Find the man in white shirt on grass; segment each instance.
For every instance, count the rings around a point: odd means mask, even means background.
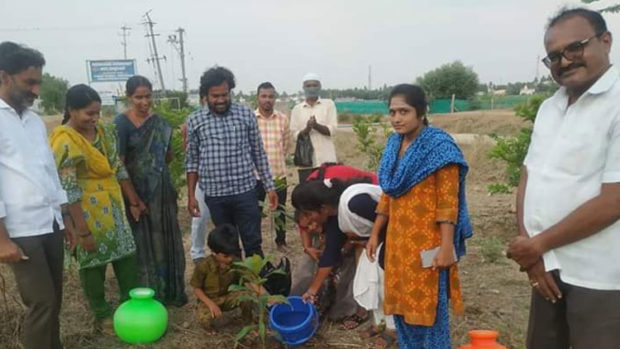
[[[519,235],[509,246],[508,257],[514,259],[528,275],[530,284],[533,289],[528,330],[527,349],[620,349],[620,106],[620,71],[610,64],[609,56],[612,40],[604,19],[598,12],[580,8],[562,11],[550,21],[543,40],[548,56],[542,59],[561,88],[540,106],[534,126],[531,143],[523,165],[521,180],[517,195],[517,220]]]
[[[299,183],[303,182],[307,177],[323,163],[330,162],[337,162],[336,153],[333,140],[338,124],[337,113],[335,103],[330,99],[320,98],[321,84],[319,76],[314,73],[308,73],[303,78],[302,83],[305,96],[305,100],[294,107],[291,113],[290,129],[293,134],[293,141],[297,141],[298,137],[303,134],[309,135],[314,150],[312,162],[312,166],[306,167],[298,167]]]
[[[63,230],[70,250],[76,245],[70,222],[62,219],[68,216],[61,206],[67,204],[67,196],[60,183],[53,156],[49,146],[45,125],[37,114],[28,109],[40,93],[44,58],[38,51],[10,42],[2,42],[0,46],[0,262],[9,264],[14,273],[20,295],[27,309],[22,329],[22,344],[27,349],[62,349],[59,332],[59,316],[62,298],[63,244]]]

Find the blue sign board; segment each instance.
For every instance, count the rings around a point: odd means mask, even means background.
[[[90,82],[104,82],[125,81],[136,74],[135,60],[94,60],[88,61],[89,73],[89,78]]]

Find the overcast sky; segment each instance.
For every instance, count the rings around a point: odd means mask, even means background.
[[[156,84],[154,69],[146,60],[149,54],[143,15],[151,8],[160,53],[167,58],[162,67],[166,88],[181,89],[181,70],[178,54],[166,40],[179,26],[186,30],[187,72],[190,88],[198,88],[200,74],[207,68],[215,64],[230,68],[237,77],[238,89],[248,92],[265,80],[273,82],[279,91],[293,92],[299,90],[302,76],[309,71],[320,74],[325,88],[363,87],[367,84],[369,64],[372,68],[373,86],[410,82],[427,71],[454,60],[460,60],[478,73],[481,81],[499,84],[515,81],[528,81],[534,78],[538,68],[540,75],[547,74],[546,68],[537,62],[544,54],[542,39],[547,19],[561,7],[579,5],[580,1],[534,0],[319,0],[309,1],[287,0],[230,0],[226,1],[152,0],[105,0],[35,0],[31,1],[1,0],[0,40],[10,40],[26,44],[41,51],[47,59],[45,71],[69,80],[71,84],[87,82],[85,60],[124,58],[119,27],[126,25],[132,28],[128,40],[128,56],[137,60],[139,73],[148,77]],[[620,27],[620,14],[607,14],[606,18],[612,34]],[[620,44],[612,46],[612,62],[619,56]],[[94,88],[106,89],[111,87],[93,83]],[[601,6],[610,2],[601,0]]]

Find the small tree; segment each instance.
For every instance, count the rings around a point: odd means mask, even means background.
[[[263,349],[266,349],[266,341],[269,305],[277,303],[288,303],[285,297],[280,295],[270,295],[267,293],[261,293],[260,290],[269,277],[274,274],[283,274],[285,272],[277,269],[269,272],[261,278],[261,272],[268,263],[272,261],[272,256],[267,256],[263,258],[257,254],[245,259],[245,260],[233,263],[233,269],[241,275],[239,284],[234,284],[229,287],[229,292],[243,292],[238,298],[238,302],[251,302],[255,304],[255,309],[258,316],[258,320],[256,324],[247,325],[240,330],[235,337],[235,349],[239,344],[239,342],[253,330],[257,330],[260,338]]]
[[[516,82],[512,83],[508,83],[506,87],[506,94],[509,95],[519,95],[522,88],[527,85],[527,83],[521,82]]]
[[[465,67],[461,61],[456,61],[452,63],[443,65],[436,69],[426,73],[421,77],[417,78],[417,82],[425,91],[430,99],[442,99],[451,98],[453,94],[459,99],[467,99],[473,96],[479,88],[479,81],[478,76],[474,71],[472,67]]]
[[[361,153],[366,154],[367,158],[365,165],[366,169],[376,172],[379,166],[386,141],[393,132],[388,124],[384,122],[379,122],[379,125],[383,134],[383,139],[377,139],[376,135],[377,129],[372,125],[371,121],[365,118],[355,118],[352,127],[357,139],[357,148]]]
[[[66,94],[68,90],[69,85],[68,81],[58,77],[53,76],[45,72],[42,77],[41,92],[40,91],[41,105],[45,113],[49,115],[58,113],[64,110]]]
[[[176,110],[170,107],[170,104],[166,101],[153,107],[155,112],[166,119],[170,123],[173,128],[173,131],[171,139],[171,146],[173,157],[172,161],[169,165],[170,173],[174,187],[178,190],[185,185],[186,181],[185,176],[185,167],[184,163],[185,159],[185,150],[182,146],[182,137],[181,126],[186,122],[187,118],[193,110],[189,108],[184,108]]]
[[[510,188],[518,186],[520,180],[521,168],[531,141],[532,125],[521,129],[517,135],[513,137],[499,137],[495,136],[497,143],[489,155],[490,158],[495,158],[503,160],[506,164],[506,168],[508,180],[506,184],[498,183],[493,184],[488,187],[489,193],[506,193],[510,192]],[[536,117],[537,112],[545,97],[540,95],[533,97],[526,102],[520,105],[515,108],[516,115],[533,124]]]
[[[269,209],[265,213],[265,206],[269,206],[263,201],[259,201],[259,205],[261,213],[261,218],[269,218],[269,231],[273,242],[275,238],[274,234],[275,234],[278,229],[285,229],[286,224],[285,219],[287,218],[294,221],[294,216],[287,212],[286,211],[286,204],[278,203],[279,205],[283,205],[283,211],[273,210]],[[273,179],[276,192],[286,188],[290,186],[287,182],[285,176],[277,176]],[[278,218],[280,214],[284,215],[284,219],[280,219]]]

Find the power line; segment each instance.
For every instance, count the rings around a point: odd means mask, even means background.
[[[27,27],[5,28],[0,28],[0,32],[18,32],[39,31],[73,31],[77,30],[84,31],[92,31],[104,29],[111,29],[115,28],[114,26],[104,25],[99,26],[79,26],[57,27]]]
[[[91,31],[105,30],[110,29],[114,29],[119,28],[115,25],[78,25],[74,26],[61,26],[39,27],[0,27],[0,32],[20,32],[43,31],[74,31],[78,30],[82,32]],[[175,29],[166,27],[164,28],[160,30],[172,31]],[[136,22],[132,24],[138,25],[143,23]]]

